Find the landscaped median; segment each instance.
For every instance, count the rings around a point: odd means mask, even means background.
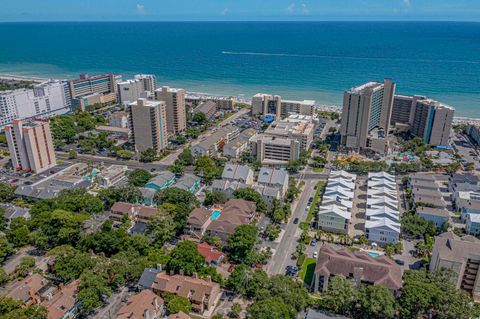
[[[312,219],[315,212],[316,206],[317,203],[320,196],[323,191],[324,187],[325,189],[326,182],[322,181],[321,181],[317,183],[317,188],[312,201],[308,214],[306,221],[309,223],[310,223]]]
[[[304,260],[299,273],[299,278],[305,283],[310,286],[313,277],[316,265],[316,260],[315,258],[311,258],[309,257]]]

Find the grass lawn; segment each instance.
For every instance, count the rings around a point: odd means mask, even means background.
[[[325,185],[325,182],[321,182],[323,181],[317,183],[317,188],[313,198],[313,200],[310,207],[306,221],[309,223],[310,223],[313,217],[313,215],[315,211],[317,202],[319,198],[321,192],[322,192]]]
[[[311,171],[318,173],[319,173],[323,172],[324,168],[320,168],[316,167],[311,169],[313,170]]]
[[[300,271],[299,276],[306,284],[310,284],[311,283],[316,265],[316,259],[314,258],[306,258],[304,262]]]

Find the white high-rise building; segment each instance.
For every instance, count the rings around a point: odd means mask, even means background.
[[[135,75],[134,79],[123,81],[117,83],[118,90],[118,95],[120,103],[127,104],[135,101],[139,98],[146,98],[148,93],[144,93],[147,92],[153,94],[156,88],[156,77],[153,75],[138,74],[140,75]]]
[[[36,117],[45,117],[63,114],[69,112],[72,106],[68,83],[63,81],[51,80],[37,85],[32,89],[20,89],[0,92],[0,127],[11,123],[16,119],[22,119]]]

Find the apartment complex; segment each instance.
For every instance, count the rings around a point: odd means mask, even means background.
[[[255,135],[250,138],[250,146],[253,155],[265,165],[286,165],[289,161],[299,159],[301,150],[308,150],[313,140],[315,125],[314,119],[310,116],[300,115],[290,115],[287,119],[274,121],[267,129],[264,133]]]
[[[314,293],[323,292],[327,290],[330,277],[337,276],[341,276],[352,279],[356,282],[356,286],[359,287],[361,283],[377,285],[382,285],[394,292],[398,292],[402,286],[402,272],[400,267],[392,260],[386,256],[371,257],[367,252],[354,252],[347,248],[336,250],[332,247],[325,245],[320,248],[312,282],[311,287]]]
[[[148,93],[153,94],[156,89],[156,77],[153,75],[142,74],[134,75],[134,79],[123,81],[117,83],[118,98],[120,103],[127,104],[135,101],[140,98],[146,98]]]
[[[224,146],[231,141],[239,137],[239,129],[232,125],[226,125],[228,126],[221,127],[211,134],[202,140],[197,144],[192,146],[191,151],[194,156],[212,156],[223,149]]]
[[[368,173],[367,192],[366,221],[365,226],[365,234],[369,241],[382,244],[397,243],[400,235],[400,215],[398,209],[398,196],[395,178],[396,177],[385,172]]]
[[[64,114],[71,110],[72,104],[70,94],[70,89],[67,82],[52,80],[36,85],[33,89],[20,89],[0,92],[0,127],[11,123],[16,119],[23,119],[37,117],[45,117]]]
[[[281,97],[277,95],[274,95],[258,93],[252,97],[252,115],[262,115],[271,114],[276,115],[278,119],[281,114]]]
[[[130,104],[128,108],[129,118],[129,124],[131,132],[131,138],[137,152],[145,151],[146,149],[153,148],[159,153],[168,146],[166,105],[164,101],[151,101],[141,98]]]
[[[121,75],[111,74],[107,74],[90,77],[86,74],[81,74],[79,79],[71,80],[69,82],[71,97],[75,106],[83,110],[88,106],[98,103],[103,104],[116,102],[116,83],[121,80]]]
[[[318,212],[318,219],[317,228],[337,233],[343,233],[348,234],[350,221],[352,216],[353,200],[354,198],[356,175],[343,171],[332,171],[328,180],[324,193],[321,206]]]
[[[480,240],[470,235],[460,237],[451,232],[447,232],[435,237],[435,243],[433,248],[430,266],[430,270],[434,271],[442,268],[451,269],[456,275],[454,283],[457,289],[461,289],[471,294],[477,302],[480,298],[480,282],[479,278],[480,260]]]
[[[25,170],[30,170],[36,173],[42,172],[56,165],[56,160],[53,143],[51,135],[50,126],[48,120],[14,120],[12,125],[5,127],[6,136],[13,167]]]
[[[109,126],[120,128],[127,128],[128,126],[128,113],[123,111],[113,112],[109,120]]]
[[[185,96],[185,90],[177,88],[171,88],[167,86],[163,86],[162,88],[155,90],[155,98],[157,101],[161,101],[165,102],[166,108],[167,129],[168,133],[172,134],[176,134],[183,133],[186,128],[186,119]]]
[[[356,150],[367,149],[371,149],[382,154],[388,152],[388,138],[391,114],[396,85],[391,79],[385,79],[383,83],[377,82],[370,82],[346,91],[344,95],[340,134],[341,132],[341,144],[348,148]]]
[[[193,115],[198,114],[196,113],[201,113],[205,114],[206,118],[209,120],[211,120],[214,116],[217,111],[217,106],[215,102],[211,101],[207,101],[203,102],[192,111]]]
[[[282,100],[281,103],[281,115],[287,115],[291,113],[303,115],[313,116],[314,115],[315,105],[315,101],[313,100],[305,100],[301,101],[297,100]]]

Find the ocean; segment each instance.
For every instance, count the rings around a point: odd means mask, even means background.
[[[76,78],[79,73],[95,74],[109,72],[119,73],[128,78],[137,73],[151,73],[157,76],[159,85],[179,86],[189,91],[238,96],[247,98],[258,92],[278,94],[285,99],[314,99],[318,104],[341,105],[344,90],[368,81],[380,81],[389,76],[397,83],[397,93],[427,95],[457,108],[456,116],[480,117],[480,23],[430,22],[129,22],[80,22],[75,23],[0,23],[0,73],[59,78]]]

